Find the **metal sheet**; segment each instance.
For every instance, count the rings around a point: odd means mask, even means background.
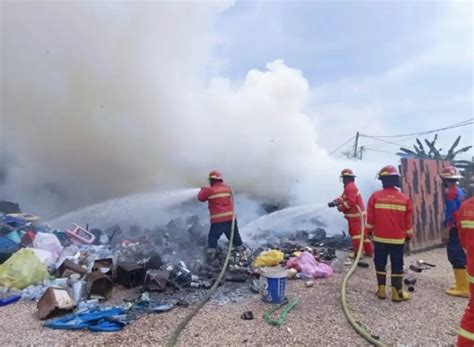
[[[411,250],[417,251],[442,245],[446,236],[444,228],[442,224],[444,217],[444,205],[442,183],[439,174],[441,168],[450,164],[449,161],[443,161],[420,159],[404,159],[401,160],[401,180],[402,190],[405,194],[409,195],[413,202],[414,214],[413,226],[415,235],[411,243]]]

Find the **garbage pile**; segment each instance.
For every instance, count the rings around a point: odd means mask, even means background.
[[[208,227],[201,223],[198,216],[172,219],[169,223],[148,229],[135,225],[126,232],[117,225],[101,230],[75,224],[68,230],[54,230],[39,217],[29,214],[16,213],[0,215],[0,305],[11,304],[21,299],[36,301],[40,320],[69,315],[46,325],[60,329],[78,329],[87,328],[93,331],[116,331],[137,318],[142,314],[165,312],[176,306],[186,306],[196,300],[212,286],[224,262],[225,251],[223,246],[218,252],[217,260],[210,265],[204,261]],[[233,253],[221,287],[228,285],[228,291],[222,290],[223,302],[235,301],[238,296],[253,295],[261,290],[258,279],[266,269],[273,267],[284,268],[286,278],[298,278],[307,281],[331,276],[340,263],[335,249],[347,249],[351,243],[347,236],[343,235],[327,238],[324,229],[319,227],[312,230],[299,230],[288,238],[263,242],[261,246],[254,250],[247,248],[246,254]],[[100,306],[111,298],[117,285],[127,288],[137,288],[138,297],[113,308]],[[163,300],[150,299],[150,293],[158,293]]]

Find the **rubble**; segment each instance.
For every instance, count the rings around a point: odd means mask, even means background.
[[[204,223],[195,215],[170,220],[167,224],[147,228],[140,225],[132,225],[126,233],[117,224],[103,230],[75,224],[71,230],[53,230],[36,215],[3,215],[0,236],[0,259],[18,255],[22,250],[33,252],[36,260],[45,269],[41,276],[18,285],[9,283],[9,287],[22,289],[22,299],[38,301],[39,314],[42,319],[76,310],[76,318],[102,316],[104,311],[117,313],[104,327],[93,319],[89,329],[96,331],[106,331],[119,329],[143,314],[165,312],[175,307],[185,307],[199,301],[212,286],[223,264],[226,251],[223,247],[218,247],[216,261],[210,265],[205,262],[204,252],[207,242],[208,225]],[[263,262],[262,266],[285,265],[293,258],[302,254],[313,259],[315,263],[325,262],[329,264],[337,262],[336,251],[351,246],[350,238],[344,235],[327,237],[324,228],[315,222],[311,230],[298,230],[284,238],[275,237],[271,231],[262,234],[272,237],[262,238],[261,247],[254,249],[247,247],[246,255],[233,251],[226,274],[213,298],[219,306],[242,301],[261,292],[258,280],[261,274],[251,265],[258,259],[265,259],[265,254],[279,255],[270,262]],[[114,296],[114,286],[133,288],[141,295],[117,309],[104,307]],[[313,278],[296,269],[284,270],[284,279],[297,278],[308,281]],[[76,323],[68,317],[47,326],[65,329]],[[111,323],[121,316],[120,324]],[[161,298],[151,298],[149,293]]]
[[[50,318],[66,313],[72,312],[75,306],[74,302],[70,296],[66,289],[49,287],[44,293],[37,303],[39,314],[40,319]]]

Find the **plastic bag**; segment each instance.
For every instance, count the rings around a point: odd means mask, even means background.
[[[4,263],[0,267],[0,286],[4,286],[9,288],[13,287],[14,288],[23,289],[31,285],[42,281],[48,277],[47,267],[42,263],[31,249],[21,249],[13,255]]]
[[[289,259],[286,266],[288,268],[294,268],[299,272],[311,277],[315,279],[318,278],[325,278],[329,277],[333,275],[333,269],[328,265],[324,263],[317,262],[314,257],[310,252],[303,252],[300,256]]]
[[[55,260],[63,253],[63,248],[58,238],[53,234],[41,232],[37,233],[33,243],[34,248],[44,250],[52,253]]]
[[[261,253],[256,258],[253,264],[253,267],[256,268],[267,266],[274,266],[278,265],[281,261],[283,261],[284,256],[283,252],[282,252],[278,250],[268,250],[270,251],[265,251]]]

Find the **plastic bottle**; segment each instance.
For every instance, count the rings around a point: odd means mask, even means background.
[[[344,264],[343,260],[339,257],[337,257],[331,264],[332,267],[335,273],[341,273],[343,269],[344,265]]]

